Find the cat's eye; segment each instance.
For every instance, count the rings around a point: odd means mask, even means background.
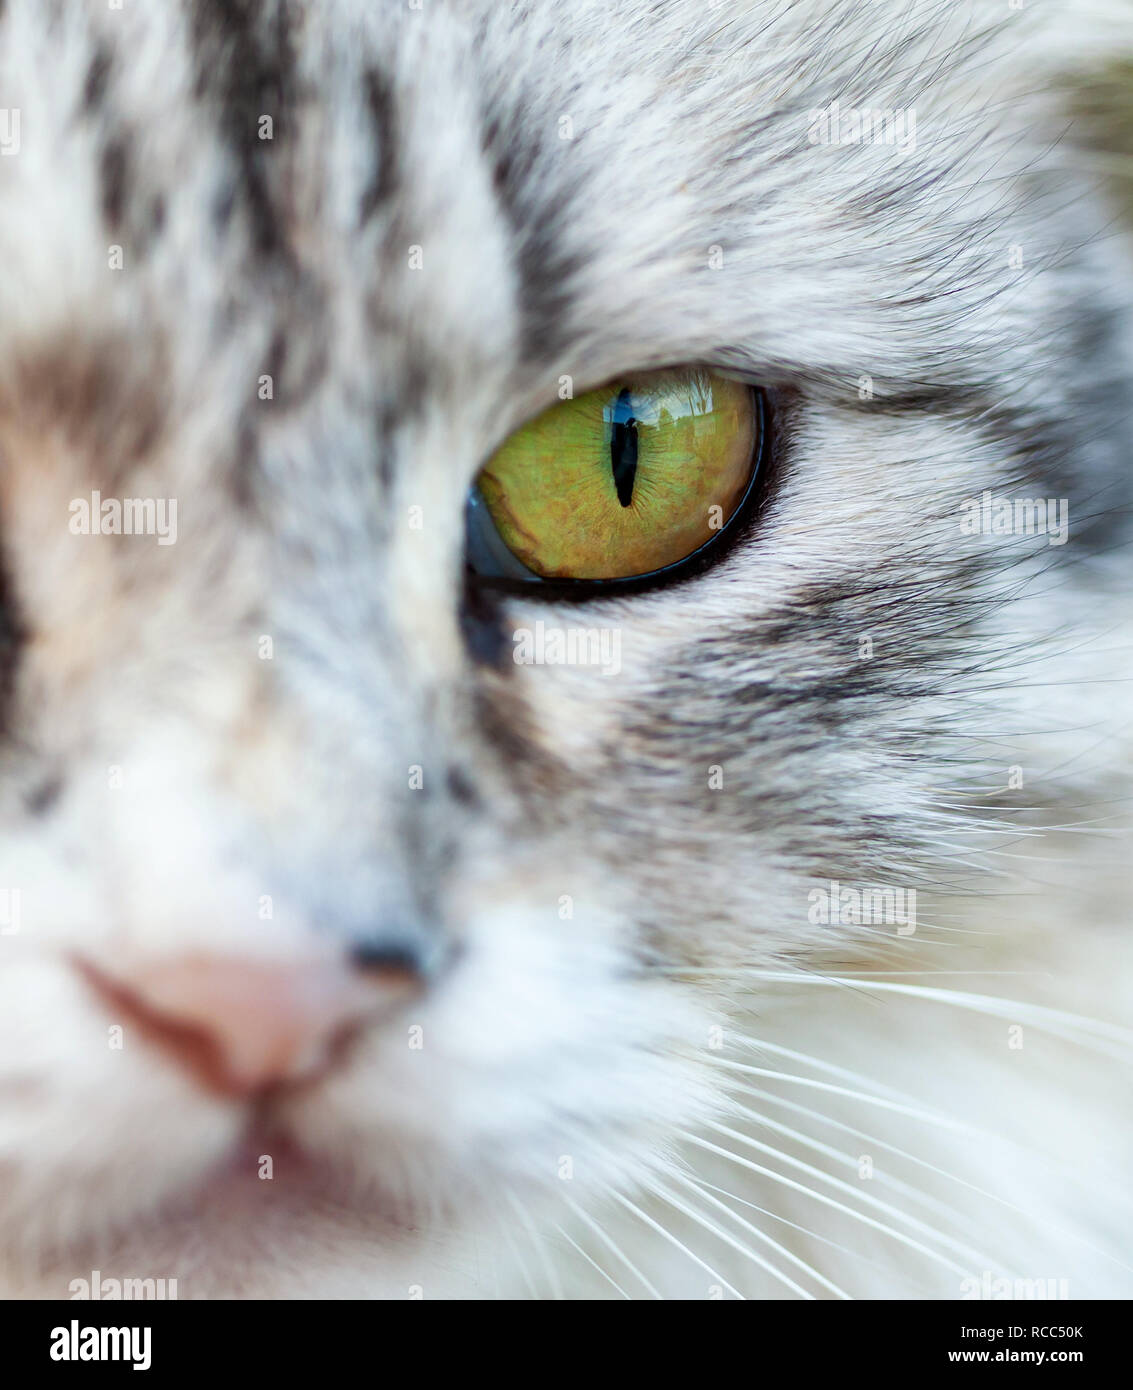
[[[630,376],[550,408],[509,437],[482,469],[468,499],[468,555],[471,568],[481,575],[540,581],[617,581],[649,576],[678,567],[716,542],[749,497],[758,469],[762,438],[762,400],[753,387],[703,368],[690,368]]]

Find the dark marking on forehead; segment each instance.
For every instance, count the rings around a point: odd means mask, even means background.
[[[564,248],[559,232],[564,216],[563,197],[551,200],[534,192],[539,182],[533,177],[539,152],[517,116],[486,114],[482,119],[481,147],[491,170],[494,193],[512,232],[519,281],[520,351],[524,359],[537,364],[552,362],[566,349],[568,338],[565,328],[572,299],[572,284],[583,267],[583,259]]]
[[[100,110],[106,98],[113,61],[111,51],[106,44],[100,43],[96,48],[89,65],[83,88],[82,107],[85,115],[96,115]]]
[[[399,128],[396,104],[392,86],[387,76],[377,68],[370,68],[363,77],[366,105],[372,130],[372,141],[374,146],[375,170],[361,200],[359,211],[359,225],[363,225],[376,213],[388,206],[397,193],[400,181],[400,173],[398,152]]]
[[[159,185],[164,171],[138,168],[137,153],[143,142],[136,127],[122,118],[114,100],[114,83],[119,71],[112,51],[106,43],[98,43],[89,63],[83,85],[79,115],[99,132],[102,142],[98,153],[97,170],[99,207],[105,227],[112,236],[128,242],[131,252],[144,254],[150,244],[164,229],[166,214],[165,196]]]
[[[407,423],[421,416],[430,399],[431,374],[424,354],[408,335],[404,335],[400,344],[401,359],[388,367],[381,383],[382,398],[376,410],[375,425],[377,457],[375,461],[383,488],[388,491],[393,487],[396,469],[397,436]]]
[[[103,147],[99,161],[99,180],[102,214],[107,226],[113,231],[119,229],[122,223],[131,184],[131,163],[129,143],[124,135],[118,134],[111,137]]]
[[[236,507],[263,522],[263,502],[257,485],[259,476],[259,444],[257,432],[249,409],[236,425],[234,433],[232,466],[226,473],[230,495]]]
[[[286,294],[279,293],[276,305],[276,324],[262,371],[272,377],[275,412],[294,408],[306,401],[324,381],[329,367],[329,313],[325,293],[313,277],[297,267],[289,267],[285,282]]]
[[[296,83],[296,59],[292,7],[283,0],[265,4],[258,0],[196,0],[192,12],[193,54],[199,94],[220,104],[220,132],[229,145],[239,171],[239,186],[233,190],[233,202],[240,202],[247,212],[255,251],[264,258],[287,254],[282,211],[272,198],[272,162],[281,160]],[[264,115],[273,118],[273,139],[260,140],[260,120]]]
[[[469,809],[476,808],[481,804],[479,794],[475,786],[461,767],[452,764],[447,771],[447,785],[449,793],[455,803]]]

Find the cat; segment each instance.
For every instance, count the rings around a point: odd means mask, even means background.
[[[1133,47],[1124,6],[910,0],[490,2],[486,0],[164,0],[148,5],[0,0],[0,535],[3,662],[0,827],[0,1293],[71,1298],[108,1280],[172,1284],[180,1298],[833,1298],[1129,1297],[1128,1193],[1130,672],[1129,485],[1133,306],[1122,211],[1079,95]],[[487,458],[539,412],[635,373],[692,366],[758,392],[766,451],[752,512],[679,575],[605,590],[490,582],[468,565],[467,494]],[[517,632],[616,633],[618,663],[514,659]]]

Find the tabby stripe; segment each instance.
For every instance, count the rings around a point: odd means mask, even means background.
[[[375,172],[362,197],[359,212],[359,224],[363,225],[393,200],[400,186],[400,171],[397,153],[399,139],[397,109],[392,87],[388,77],[378,69],[372,68],[366,71],[363,79],[367,109],[372,127],[376,158]]]
[[[534,146],[522,147],[522,120],[486,112],[482,117],[481,147],[491,169],[495,196],[512,232],[519,279],[519,307],[521,318],[521,357],[535,364],[553,363],[568,345],[568,312],[572,302],[571,283],[584,264],[581,258],[566,251],[557,232],[563,216],[561,199],[545,203],[530,192],[536,181],[531,177],[537,154]]]
[[[263,256],[286,254],[286,248],[280,229],[281,218],[270,193],[270,162],[273,157],[273,142],[259,139],[258,126],[261,115],[272,116],[277,141],[287,119],[286,96],[296,86],[296,62],[292,7],[283,0],[268,4],[260,0],[193,0],[191,37],[198,90],[217,99],[221,110],[220,132],[237,156],[242,175],[237,195],[243,198],[250,219],[255,250]]]

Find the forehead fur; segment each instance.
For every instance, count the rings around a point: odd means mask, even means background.
[[[987,3],[954,18],[947,7],[896,7],[903,20],[876,33],[876,8],[853,0],[828,7],[763,3],[723,8],[580,5],[562,14],[537,7],[352,5],[198,3],[88,15],[69,7],[11,5],[0,55],[7,99],[21,110],[25,157],[6,162],[0,238],[22,271],[4,286],[4,324],[10,338],[66,331],[88,302],[104,328],[176,338],[161,369],[171,393],[217,358],[277,369],[282,405],[313,390],[335,352],[335,376],[357,359],[356,390],[419,403],[425,384],[479,398],[502,357],[528,390],[544,392],[560,366],[594,381],[628,366],[731,350],[747,365],[834,375],[842,386],[867,371],[891,393],[926,387],[960,370],[938,335],[966,321],[1005,280],[1002,238],[1022,172],[1041,182],[1043,132],[1023,95],[1054,46],[1050,18]],[[814,112],[834,101],[916,112],[920,136],[906,152],[867,143],[853,149],[809,142]],[[975,335],[967,372],[1004,346],[1003,334]],[[107,270],[107,245],[122,245],[123,272]],[[1030,239],[1031,266],[1056,248]],[[965,199],[941,199],[940,184],[964,190]],[[990,101],[999,101],[994,124],[981,121]]]

